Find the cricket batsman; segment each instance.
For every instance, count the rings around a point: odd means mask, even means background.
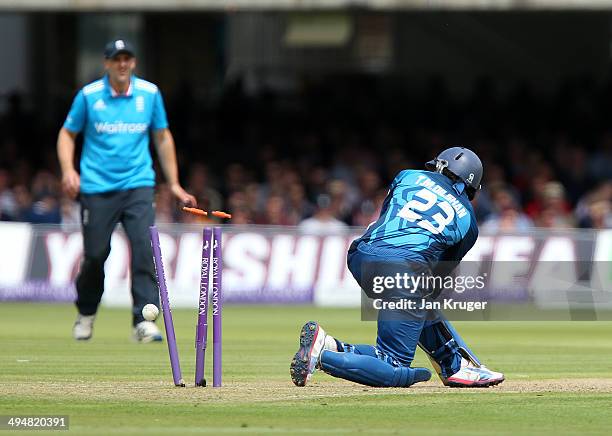
[[[425,165],[426,170],[405,170],[400,172],[392,183],[378,219],[370,225],[364,235],[353,242],[348,253],[348,268],[367,295],[371,296],[372,276],[390,274],[402,269],[416,275],[425,271],[437,274],[449,274],[474,244],[479,233],[471,201],[479,190],[483,172],[481,160],[473,151],[462,147],[453,147],[443,151],[436,158]],[[378,311],[376,346],[345,343],[326,333],[317,322],[310,321],[303,326],[300,335],[300,347],[289,366],[292,380],[296,386],[305,386],[317,368],[333,376],[373,387],[406,387],[430,379],[432,373],[426,368],[411,368],[417,345],[426,352],[444,385],[451,387],[488,387],[504,382],[504,374],[486,369],[448,321],[436,310],[393,311],[384,309]],[[428,289],[422,289],[422,296],[431,296]]]

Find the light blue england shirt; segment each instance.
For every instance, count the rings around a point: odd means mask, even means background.
[[[84,132],[84,140],[80,163],[81,193],[90,194],[154,186],[155,178],[149,146],[149,131],[167,128],[168,124],[162,96],[157,86],[133,75],[127,94],[117,94],[110,85],[107,75],[101,79],[93,82],[81,89],[76,96],[63,127],[74,133]]]

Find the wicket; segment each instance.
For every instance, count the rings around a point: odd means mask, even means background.
[[[150,232],[152,249],[160,296],[160,301],[162,309],[167,340],[173,378],[175,386],[185,386],[181,371],[172,316],[170,308],[163,263],[162,258],[158,231],[156,226],[150,226]]]
[[[201,266],[197,322],[195,340],[196,355],[195,376],[195,386],[206,386],[205,371],[205,356],[207,345],[209,293],[211,299],[213,323],[213,387],[220,387],[222,383],[222,244],[222,229],[205,227],[203,231]],[[158,233],[156,226],[151,226],[150,231],[155,267],[160,294],[160,300],[162,308],[174,383],[177,386],[185,386],[181,373],[172,316],[169,303]]]
[[[206,381],[204,377],[205,359],[205,355],[207,344],[207,334],[208,326],[207,322],[208,314],[208,299],[210,256],[210,246],[212,233],[210,228],[203,228],[203,238],[201,264],[200,289],[198,307],[198,320],[196,330],[196,352],[195,383],[196,386],[206,386]]]
[[[213,229],[213,243],[211,265],[212,263],[212,299],[213,321],[213,387],[220,387],[222,383],[222,290],[222,252],[221,248],[222,240],[221,228],[217,227]]]

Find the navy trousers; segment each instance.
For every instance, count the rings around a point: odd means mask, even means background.
[[[149,226],[154,224],[153,188],[140,188],[97,194],[80,194],[82,227],[84,243],[84,256],[76,282],[77,298],[75,303],[80,314],[85,315],[92,315],[96,313],[104,291],[104,264],[110,253],[111,248],[110,244],[111,236],[117,224],[121,223],[129,240],[131,251],[131,290],[133,301],[133,314],[132,321],[134,325],[144,320],[141,313],[143,306],[150,303],[159,306],[159,297],[156,284],[149,233]]]

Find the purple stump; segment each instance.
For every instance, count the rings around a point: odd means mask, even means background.
[[[213,229],[212,270],[212,300],[213,322],[213,387],[220,387],[222,384],[222,246],[222,233],[221,228],[217,227]]]
[[[155,226],[150,226],[150,235],[155,267],[157,278],[164,321],[172,372],[175,386],[185,386],[181,371],[172,316],[170,308],[164,270],[161,253],[158,230]]]
[[[198,310],[198,318],[196,330],[196,355],[195,386],[206,386],[206,381],[204,376],[205,368],[205,356],[207,344],[207,325],[208,303],[209,274],[210,264],[210,248],[212,233],[211,228],[204,228],[203,233],[203,238],[201,264],[200,288]]]

